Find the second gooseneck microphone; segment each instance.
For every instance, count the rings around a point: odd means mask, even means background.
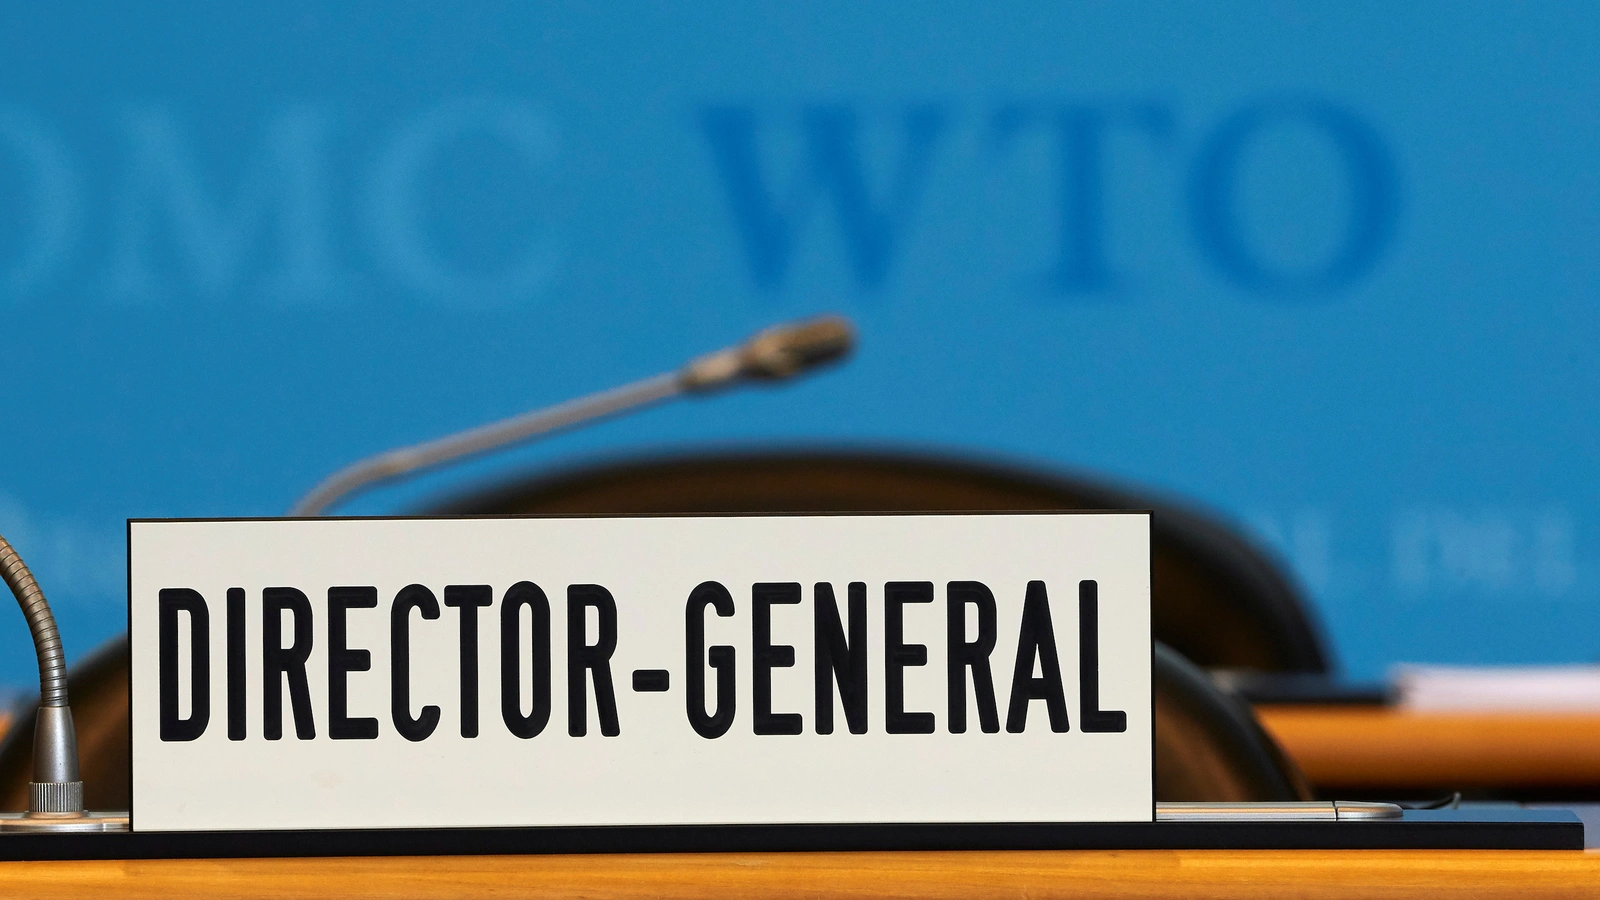
[[[854,331],[848,320],[837,316],[827,316],[775,326],[761,331],[743,343],[696,358],[678,370],[417,445],[392,450],[352,464],[328,477],[294,505],[289,516],[317,517],[342,500],[362,490],[430,468],[587,422],[643,407],[686,394],[703,394],[750,381],[782,381],[846,356],[854,346]]]

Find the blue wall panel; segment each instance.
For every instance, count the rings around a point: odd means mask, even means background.
[[[1348,672],[1371,677],[1395,661],[1588,661],[1600,656],[1597,298],[1600,273],[1600,16],[1591,5],[1287,4],[513,4],[13,4],[0,20],[0,518],[56,602],[75,654],[122,627],[125,517],[277,514],[326,472],[356,457],[657,371],[777,319],[835,309],[860,322],[863,350],[850,366],[784,392],[756,392],[654,411],[361,499],[352,512],[387,513],[496,474],[651,447],[792,441],[929,446],[1103,473],[1210,504],[1278,549],[1314,596]],[[0,684],[33,677],[20,615],[0,611]]]

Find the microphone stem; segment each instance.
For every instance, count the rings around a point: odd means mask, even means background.
[[[681,374],[675,372],[663,374],[427,442],[390,451],[357,462],[333,474],[297,502],[287,515],[297,517],[317,517],[337,502],[379,483],[531,438],[669,399],[686,390]]]
[[[27,621],[37,653],[40,674],[42,707],[67,707],[67,693],[64,655],[57,625],[44,595],[25,563],[5,538],[0,535],[0,575],[15,596]]]
[[[0,535],[0,575],[16,597],[28,623],[37,653],[41,684],[40,704],[36,714],[33,755],[33,774],[29,784],[28,816],[62,816],[79,818],[83,816],[82,790],[73,720],[67,701],[67,683],[63,650],[56,622],[42,591],[24,562],[5,538]]]

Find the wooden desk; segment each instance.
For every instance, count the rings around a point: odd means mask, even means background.
[[[442,898],[446,897],[633,898],[700,900],[845,896],[857,898],[1104,898],[1381,898],[1564,898],[1600,895],[1600,854],[1577,851],[1123,851],[1013,852],[718,854],[97,862],[0,863],[0,894],[10,897],[65,898],[97,896],[123,898],[221,897],[242,898]]]
[[[1319,790],[1361,789],[1472,788],[1600,788],[1600,714],[1424,713],[1385,707],[1264,705],[1256,708],[1260,719]]]

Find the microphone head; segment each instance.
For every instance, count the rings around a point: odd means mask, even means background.
[[[855,338],[854,329],[848,320],[840,316],[828,315],[797,322],[778,325],[759,332],[741,347],[742,367],[744,377],[767,380],[785,379],[815,367],[842,359],[853,349]]]
[[[680,376],[685,389],[696,391],[714,390],[744,379],[774,381],[790,378],[817,367],[842,359],[850,353],[855,343],[855,331],[849,320],[834,314],[770,327],[758,333],[742,344],[698,358],[685,367]]]

